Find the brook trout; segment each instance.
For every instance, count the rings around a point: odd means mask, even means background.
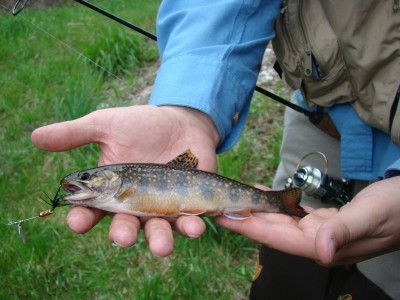
[[[294,188],[277,191],[264,191],[213,173],[197,170],[197,159],[189,150],[167,164],[146,164],[140,163],[108,165],[73,173],[61,179],[61,187],[68,193],[63,198],[64,203],[97,208],[103,210],[116,213],[124,213],[139,216],[164,216],[175,217],[181,215],[200,215],[209,216],[224,215],[233,219],[244,219],[250,216],[252,212],[276,212],[302,217],[307,214],[299,204],[302,190]]]

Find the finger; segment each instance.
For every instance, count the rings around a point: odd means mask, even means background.
[[[49,151],[65,151],[94,142],[96,142],[96,138],[99,131],[100,131],[95,121],[95,113],[92,113],[76,120],[52,124],[37,129],[32,132],[31,139],[33,144],[38,148]]]
[[[70,211],[67,216],[67,223],[70,228],[75,232],[80,233],[86,233],[98,223],[104,216],[106,212],[96,209],[88,208],[80,206],[74,206]]]
[[[144,228],[145,237],[149,244],[150,250],[155,256],[160,257],[164,257],[169,255],[173,252],[174,242],[171,225],[167,220],[159,218],[151,218],[145,223]]]
[[[249,218],[241,221],[234,220],[224,217],[218,217],[217,222],[218,224],[230,230],[238,233],[267,246],[290,254],[312,258],[314,257],[314,241],[311,233],[309,237],[303,234],[296,221],[290,217],[285,215],[270,213],[263,213],[261,217],[257,216],[262,214],[255,214]]]
[[[139,231],[141,227],[140,220],[136,217],[131,215],[123,214],[115,214],[110,225],[109,238],[113,243],[121,247],[129,247],[133,245],[137,240]]]
[[[200,236],[205,232],[206,228],[206,226],[204,222],[200,217],[192,216],[181,216],[176,220],[174,224],[175,228],[178,232],[184,236],[191,238],[196,238]]]

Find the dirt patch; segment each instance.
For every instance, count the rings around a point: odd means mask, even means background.
[[[159,68],[160,62],[158,59],[156,62],[150,63],[146,65],[146,67],[141,69],[139,79],[135,87],[131,91],[128,96],[128,101],[132,103],[139,104],[146,104],[148,101],[151,94],[152,89],[154,81],[156,77],[158,68]]]

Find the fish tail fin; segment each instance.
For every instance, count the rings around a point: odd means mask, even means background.
[[[282,205],[282,212],[291,215],[296,216],[301,218],[307,215],[308,213],[298,204],[300,204],[302,191],[298,188],[289,188],[284,190],[278,191],[282,193],[281,197]]]

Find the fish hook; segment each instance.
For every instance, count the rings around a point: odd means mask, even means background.
[[[14,5],[12,11],[12,15],[15,16],[21,12],[24,8],[26,5],[28,1],[29,0],[17,0],[17,1]]]
[[[39,217],[40,216],[35,216],[27,219],[16,221],[11,221],[7,223],[3,223],[7,226],[10,226],[17,225],[18,233],[18,234],[20,238],[23,243],[26,243],[26,240],[24,232],[22,228],[22,224],[26,221]]]
[[[61,186],[60,186],[57,191],[54,197],[50,198],[46,193],[48,200],[43,199],[45,202],[51,206],[51,209],[49,209],[42,211],[38,214],[29,218],[23,219],[16,221],[10,221],[7,223],[2,223],[8,226],[12,226],[17,225],[18,233],[20,238],[23,243],[25,243],[25,235],[22,229],[22,226],[25,222],[33,219],[46,217],[52,214],[54,210],[58,207],[68,205],[68,204],[61,202],[63,201],[63,197],[60,193]]]

